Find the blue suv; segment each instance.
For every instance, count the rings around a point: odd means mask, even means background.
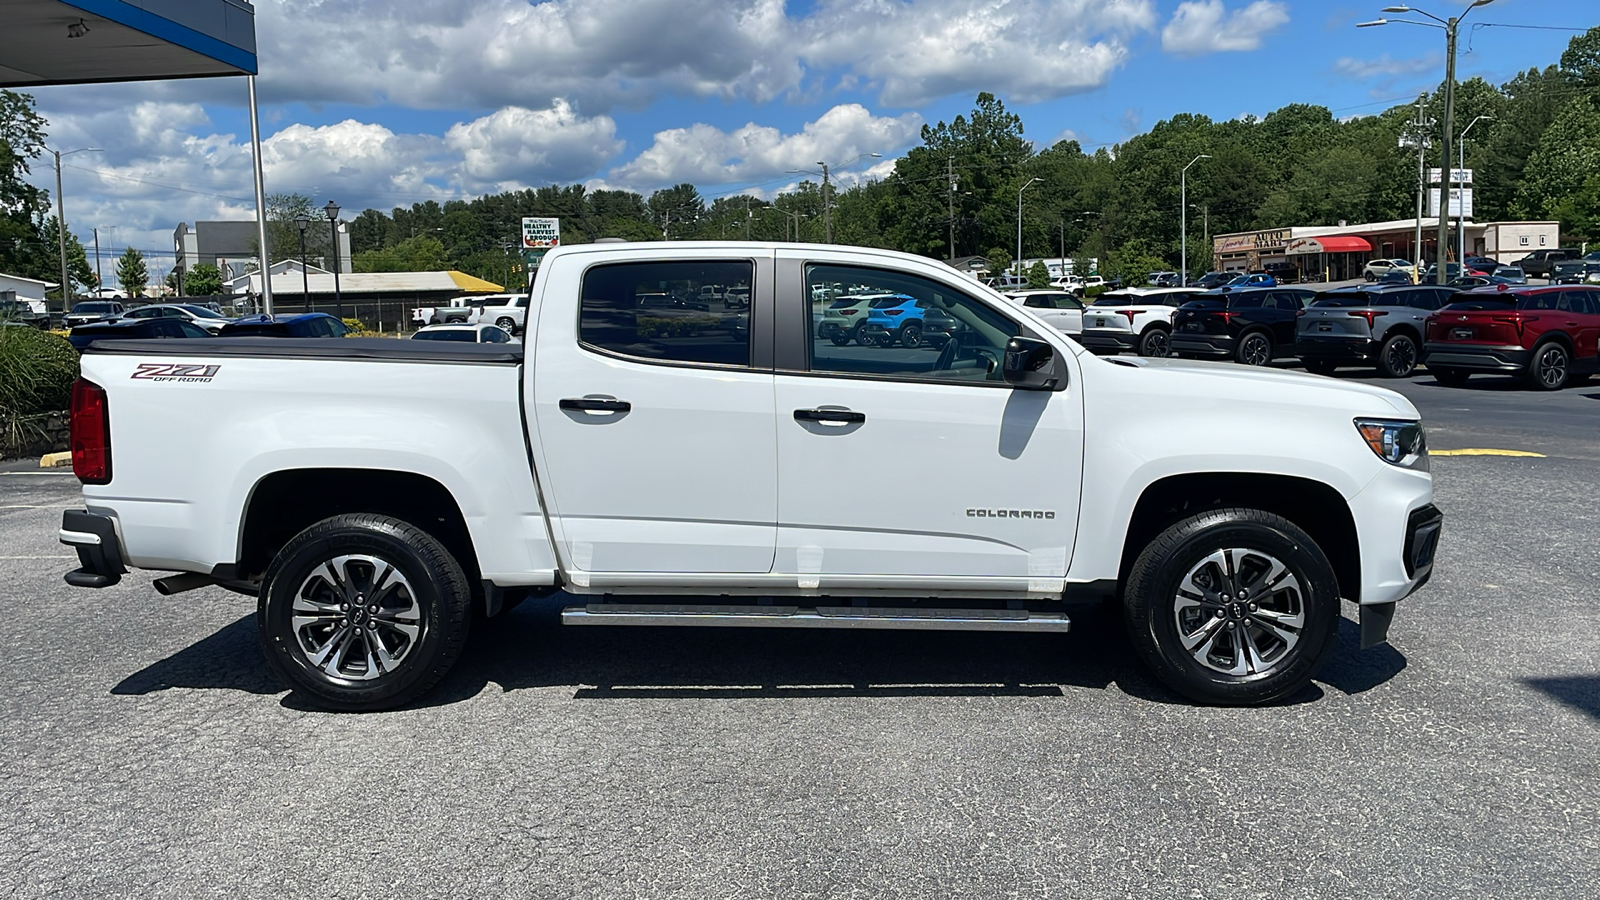
[[[915,298],[902,294],[893,294],[874,299],[869,303],[867,319],[862,330],[862,343],[874,342],[880,347],[889,347],[897,343],[909,348],[922,347],[926,306]]]

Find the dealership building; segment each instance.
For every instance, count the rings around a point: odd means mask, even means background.
[[[1422,247],[1419,255],[1415,239],[1418,219],[1352,225],[1288,227],[1213,236],[1213,268],[1223,271],[1256,271],[1271,263],[1293,263],[1308,277],[1336,281],[1360,277],[1366,261],[1379,258],[1431,261],[1436,258],[1438,218],[1422,218]],[[1496,222],[1482,223],[1464,222],[1467,256],[1482,255],[1510,264],[1535,249],[1560,247],[1558,222]],[[1452,227],[1452,242],[1460,237]],[[1454,245],[1447,256],[1455,259]]]

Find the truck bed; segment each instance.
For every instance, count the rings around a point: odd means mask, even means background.
[[[463,363],[493,365],[516,365],[522,361],[523,346],[514,344],[484,344],[444,341],[418,341],[387,338],[350,338],[346,339],[316,338],[235,337],[200,339],[102,340],[92,342],[84,352],[193,357],[238,357],[276,359],[329,359],[432,363]]]

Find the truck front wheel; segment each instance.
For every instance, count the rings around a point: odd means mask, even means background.
[[[261,639],[270,668],[294,691],[320,707],[343,711],[369,711],[399,707],[431,689],[447,672],[462,650],[471,616],[471,587],[457,560],[434,537],[409,524],[383,515],[353,514],[328,518],[302,531],[280,551],[265,575],[256,613]]]
[[[1234,508],[1214,510],[1191,516],[1167,528],[1141,552],[1129,573],[1123,600],[1127,629],[1139,654],[1163,683],[1194,701],[1220,705],[1254,705],[1282,699],[1304,688],[1332,649],[1339,617],[1339,594],[1335,574],[1324,554],[1304,531],[1282,517],[1259,510]]]

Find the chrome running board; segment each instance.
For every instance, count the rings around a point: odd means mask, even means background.
[[[885,607],[817,607],[736,605],[604,604],[565,607],[560,616],[564,625],[714,626],[737,627],[942,630],[1026,632],[1068,632],[1071,621],[1063,614],[1004,609],[952,609]]]

